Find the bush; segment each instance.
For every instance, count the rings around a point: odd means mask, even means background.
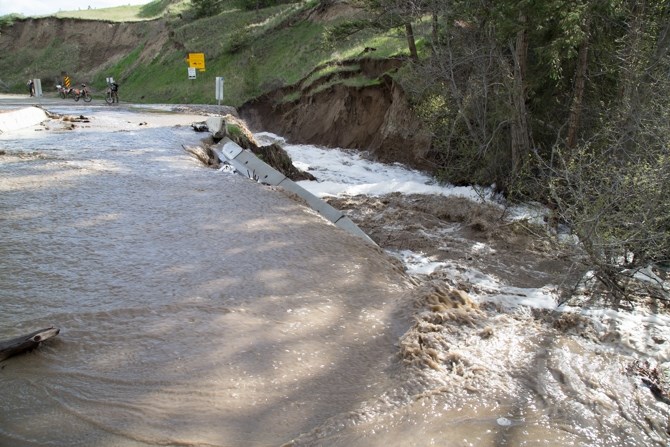
[[[196,18],[208,17],[216,15],[221,11],[221,0],[191,0],[192,10]]]
[[[5,27],[10,26],[18,19],[24,18],[23,17],[23,16],[19,14],[10,14],[8,15],[0,16],[0,30]]]
[[[633,147],[624,149],[618,143],[624,141],[622,127],[610,129],[598,139],[569,150],[554,151],[554,159],[559,162],[552,168],[549,186],[558,218],[569,225],[580,240],[586,252],[597,279],[618,299],[627,298],[632,281],[640,271],[650,266],[667,264],[670,259],[670,157],[667,138],[670,126],[655,119],[653,134],[659,137],[656,141],[648,138],[651,134],[640,132]],[[656,288],[655,297],[667,299],[668,291]],[[664,128],[664,132],[655,132]]]

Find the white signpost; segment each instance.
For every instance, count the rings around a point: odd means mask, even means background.
[[[39,97],[43,96],[43,94],[41,84],[41,79],[33,79],[34,91],[35,96],[39,98]]]
[[[222,77],[216,77],[215,84],[215,97],[218,102],[219,107],[224,97],[224,78]]]
[[[194,67],[188,67],[188,78],[192,80],[195,79],[196,79],[196,68]]]

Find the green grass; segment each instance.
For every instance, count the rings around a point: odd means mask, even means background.
[[[141,6],[137,16],[144,19],[149,19],[159,17],[165,15],[174,15],[180,13],[188,8],[188,2],[182,1],[175,3],[171,0],[156,0]]]
[[[282,103],[290,103],[296,101],[300,99],[302,95],[301,91],[297,90],[289,94],[283,96],[279,102]]]
[[[90,20],[110,21],[119,22],[124,22],[146,20],[154,17],[144,17],[140,16],[142,5],[132,5],[130,6],[123,6],[108,8],[86,9],[67,11],[62,11],[55,14],[56,17],[61,18],[72,18]]]
[[[187,9],[191,0],[155,0],[145,5],[130,5],[106,8],[100,8],[82,9],[67,11],[60,11],[54,15],[59,18],[73,18],[89,20],[111,21],[116,22],[126,22],[148,20],[153,19],[167,15],[175,15]]]
[[[341,83],[349,87],[359,88],[375,86],[381,85],[382,82],[380,78],[371,79],[363,76],[357,76],[359,77],[347,78]]]
[[[302,89],[306,90],[318,80],[326,76],[334,74],[336,76],[340,74],[344,74],[348,72],[355,72],[361,68],[358,64],[346,66],[340,66],[336,64],[332,64],[334,65],[329,65],[316,70],[307,77],[301,84]]]
[[[358,77],[348,78],[343,80],[335,78],[330,81],[323,84],[314,89],[311,93],[314,94],[327,90],[333,86],[339,84],[355,88],[360,88],[372,86],[380,85],[381,81],[378,79],[372,79],[362,76],[356,76]]]
[[[125,81],[127,94],[135,101],[156,102],[214,103],[214,79],[218,76],[224,76],[224,101],[226,105],[238,106],[253,97],[280,86],[294,84],[309,74],[315,66],[360,56],[366,47],[375,47],[376,51],[366,56],[383,57],[398,54],[406,43],[392,32],[385,35],[366,30],[332,44],[328,43],[326,37],[328,29],[325,24],[302,20],[293,20],[290,26],[286,26],[287,21],[314,3],[291,4],[251,11],[239,9],[236,1],[225,2],[222,12],[216,16],[194,21],[173,22],[173,38],[185,47],[183,55],[176,52],[163,54],[159,61],[142,68],[142,74],[133,74]],[[197,77],[194,81],[187,78],[187,65],[184,59],[188,52],[205,52],[206,72],[197,72]],[[369,85],[375,81],[361,79],[346,81],[359,86]],[[331,69],[325,68],[318,75],[327,75]],[[159,86],[151,89],[146,88],[147,83]],[[316,80],[316,76],[308,81]]]

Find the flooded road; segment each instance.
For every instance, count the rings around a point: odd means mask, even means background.
[[[61,123],[0,135],[0,341],[54,324],[62,333],[33,352],[0,363],[0,446],[446,446],[667,446],[670,441],[668,403],[658,400],[629,368],[636,360],[670,361],[670,318],[604,311],[588,313],[555,309],[558,296],[550,275],[537,275],[536,285],[520,285],[481,271],[455,258],[409,276],[398,259],[341,230],[280,191],[239,176],[202,167],[181,148],[202,138],[189,127],[199,116],[104,108],[52,109],[91,118],[66,131]],[[501,265],[512,259],[492,246],[457,238],[457,227],[419,217],[416,197],[406,201],[407,208],[394,213],[392,204],[357,210],[390,234],[416,234],[433,240],[428,244],[445,251],[460,248],[471,257],[493,256]],[[381,177],[385,182],[414,174],[385,167]],[[315,166],[329,155],[302,159],[325,178],[328,169]],[[292,146],[289,151],[294,160],[317,149]],[[420,254],[410,253],[404,259],[405,268],[414,261],[422,262]],[[347,157],[342,163],[349,174],[357,161]],[[339,174],[320,185],[331,186],[346,176]],[[372,178],[377,167],[365,160],[365,170]],[[435,217],[442,199],[429,207]]]
[[[61,334],[35,352],[5,361],[0,372],[0,445],[278,445],[333,415],[352,410],[359,402],[387,387],[394,350],[393,305],[406,293],[402,275],[381,251],[347,234],[282,194],[237,175],[226,175],[201,167],[180,148],[200,137],[187,126],[197,118],[181,117],[185,127],[161,126],[165,118],[118,113],[92,114],[95,125],[65,132],[28,132],[0,139],[5,154],[0,159],[0,285],[1,295],[0,335],[2,339],[50,325],[61,327]],[[109,123],[113,131],[98,128],[99,123]]]

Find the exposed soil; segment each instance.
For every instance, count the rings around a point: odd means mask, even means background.
[[[134,22],[107,22],[65,18],[47,17],[38,19],[32,18],[15,21],[12,26],[4,28],[0,34],[0,51],[4,54],[16,54],[18,50],[27,48],[36,49],[50,48],[56,42],[65,42],[69,44],[69,49],[77,54],[71,59],[78,62],[76,66],[66,66],[59,68],[84,80],[91,73],[97,72],[102,67],[119,61],[144,43],[141,53],[135,64],[145,64],[157,55],[169,37],[166,22],[161,20]],[[52,79],[43,79],[43,84],[50,86]]]
[[[403,91],[390,76],[381,74],[380,84],[362,87],[350,87],[338,82],[314,93],[314,87],[304,88],[300,84],[281,89],[258,98],[242,106],[238,112],[254,131],[263,130],[280,134],[293,144],[312,144],[368,151],[378,161],[389,163],[398,162],[419,170],[430,170],[432,166],[425,158],[431,146],[431,138],[409,106]],[[360,59],[353,61],[361,67],[348,72],[348,76],[356,75],[375,78],[380,72],[397,69],[403,61],[395,59],[387,60]],[[295,90],[301,90],[301,95],[298,100],[285,102],[284,98],[290,96]]]
[[[365,48],[358,57],[316,67],[302,79],[293,85],[284,86],[248,102],[240,107],[239,113],[253,131],[268,131],[280,134],[292,143],[320,145],[368,151],[375,160],[387,163],[398,162],[419,170],[430,171],[434,168],[427,158],[431,145],[431,135],[422,125],[409,105],[404,91],[391,75],[408,61],[403,57],[385,58],[374,57],[375,48]],[[347,0],[335,0],[331,2],[324,2],[306,13],[305,19],[320,22],[361,18],[365,16],[365,12]],[[353,78],[366,81],[356,83],[362,86],[347,85],[345,81]],[[328,73],[315,79],[314,75],[325,68]]]

